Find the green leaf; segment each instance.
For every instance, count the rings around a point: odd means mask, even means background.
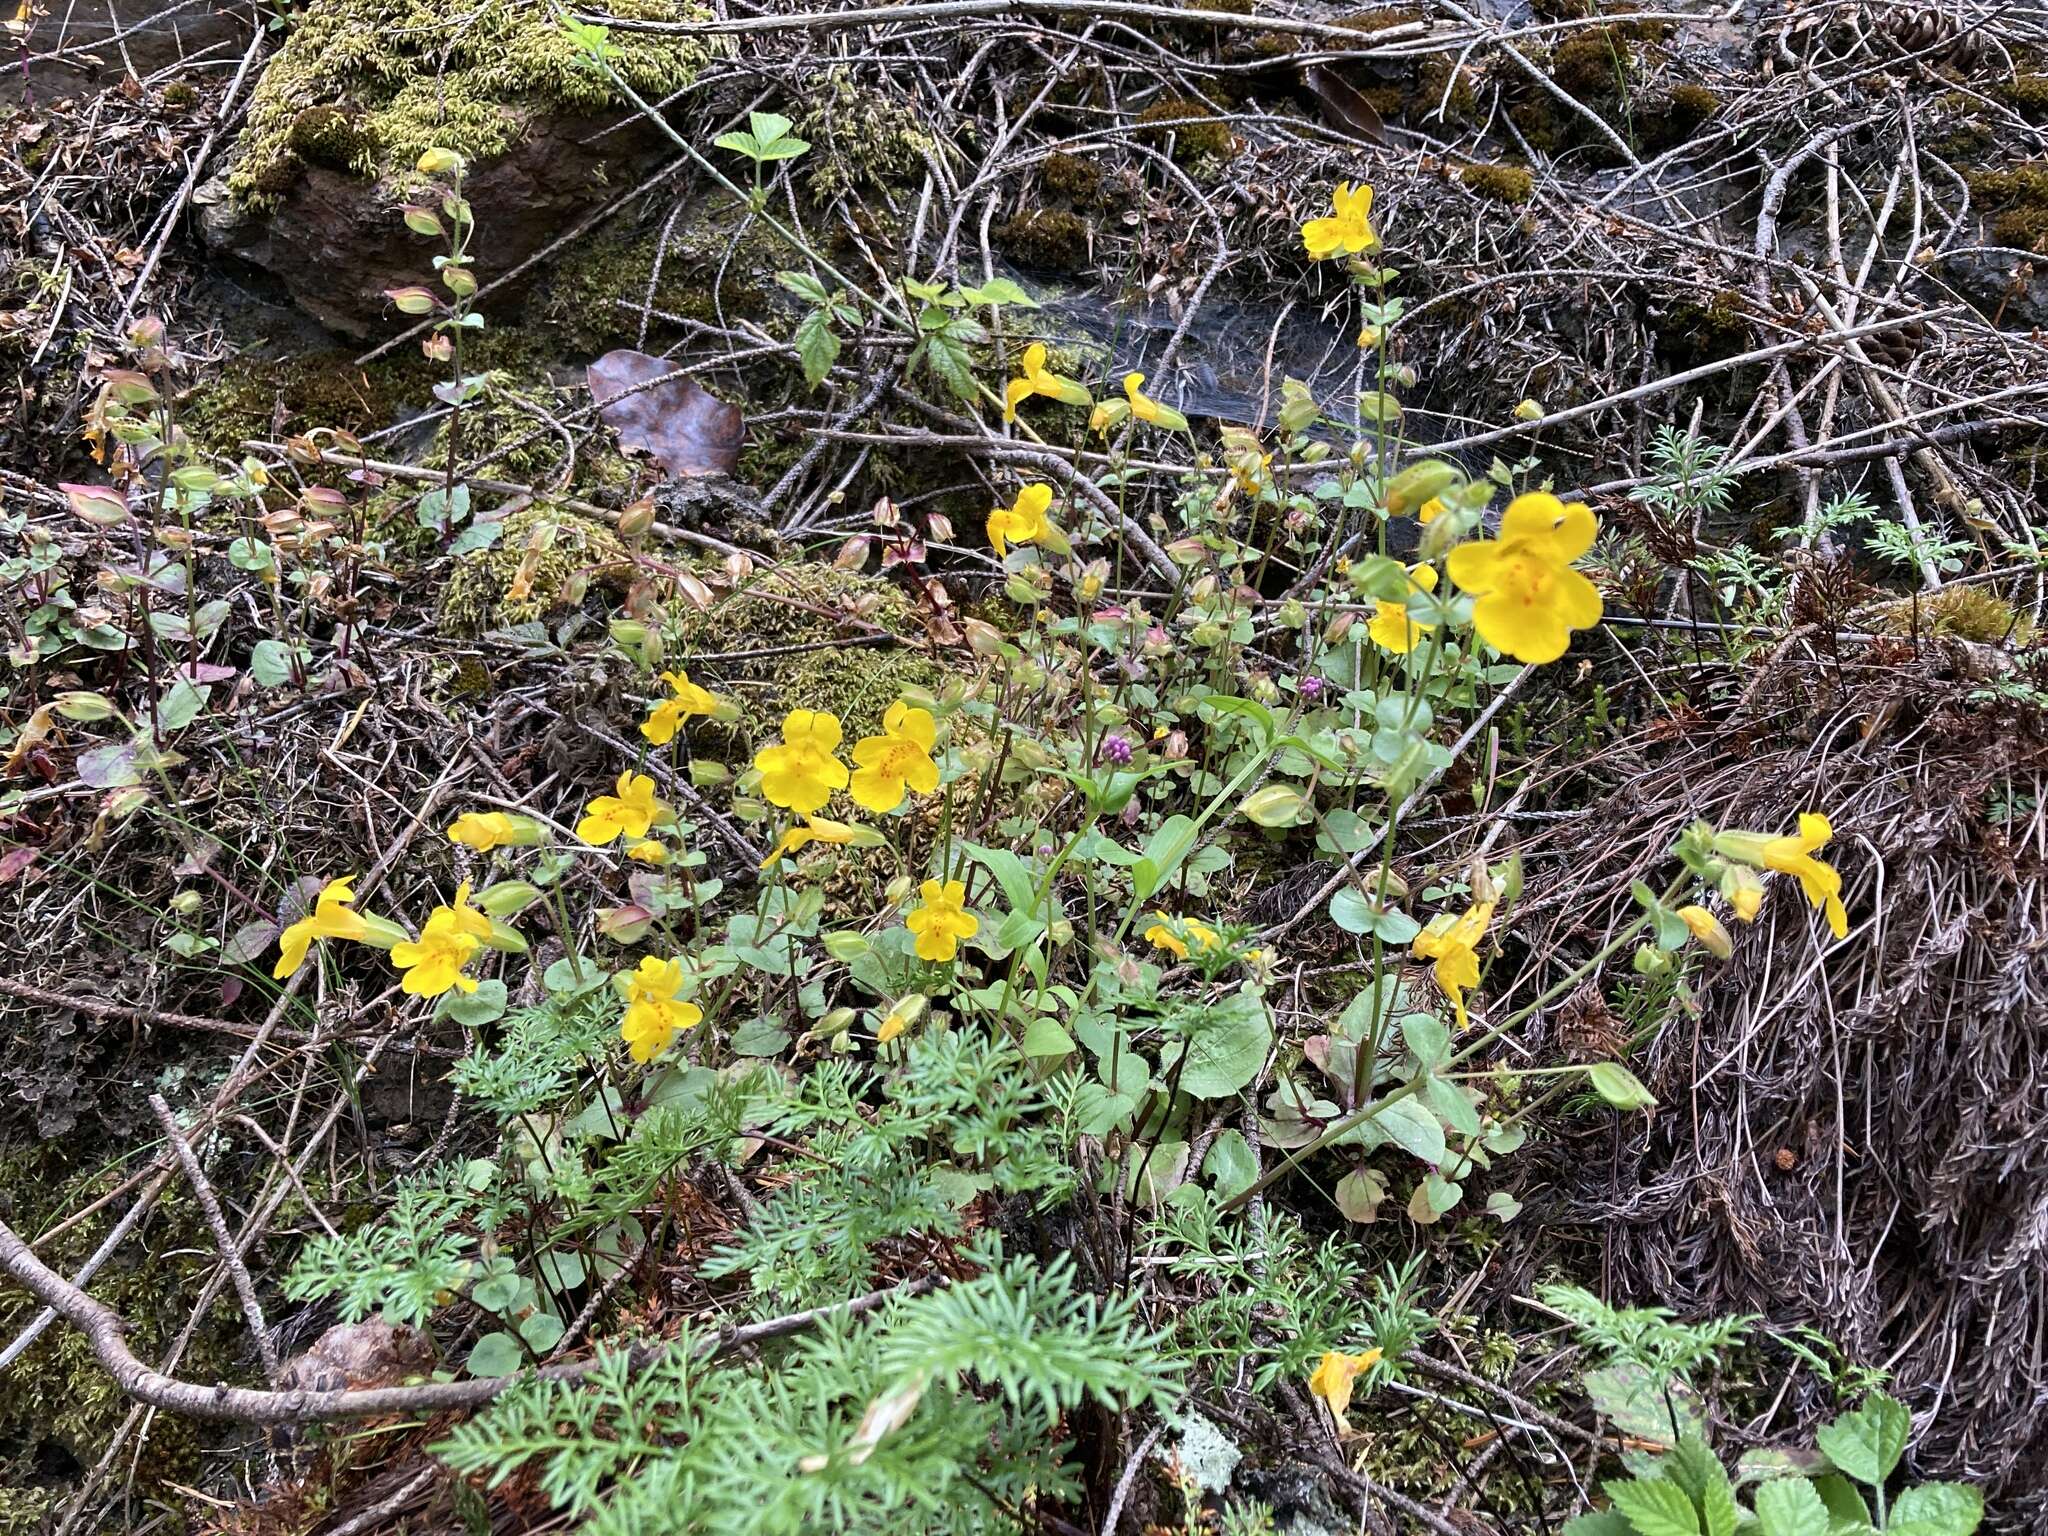
[[[1027,1026],[1020,1046],[1025,1056],[1035,1058],[1062,1058],[1075,1050],[1075,1043],[1065,1028],[1051,1014],[1040,1014]]]
[[[252,648],[249,668],[251,677],[260,687],[273,688],[286,684],[292,678],[293,650],[286,642],[275,639],[266,639],[256,643]]]
[[[778,283],[787,290],[808,303],[819,306],[829,304],[829,294],[820,281],[808,272],[793,270],[777,271],[776,278]]]
[[[477,521],[466,526],[450,545],[449,552],[451,556],[459,557],[487,550],[495,546],[504,528],[501,521]]]
[[[921,358],[929,371],[959,399],[967,403],[979,399],[979,390],[973,373],[971,356],[962,342],[944,333],[934,332],[926,336],[913,355],[913,362]]]
[[[520,1370],[526,1358],[518,1339],[512,1333],[495,1331],[481,1336],[468,1356],[466,1367],[472,1375],[485,1378],[510,1375]]]
[[[1175,814],[1162,823],[1149,838],[1142,854],[1133,866],[1133,900],[1141,902],[1146,900],[1172,876],[1193,846],[1198,834],[1194,822],[1184,815]]]
[[[1210,1179],[1217,1195],[1228,1200],[1257,1181],[1260,1170],[1259,1158],[1242,1134],[1233,1128],[1219,1133],[1211,1143],[1202,1165],[1202,1173]]]
[[[1239,992],[1205,1007],[1188,1010],[1181,1017],[1188,1036],[1180,1043],[1186,1054],[1185,1066],[1178,1071],[1180,1090],[1204,1099],[1228,1098],[1252,1082],[1263,1066],[1273,1043],[1273,1030],[1265,1001],[1255,994]],[[1168,1067],[1179,1060],[1177,1052]]]
[[[1904,1536],[1910,1527],[1912,1536],[1971,1536],[1981,1522],[1984,1510],[1983,1496],[1976,1487],[1949,1483],[1928,1483],[1908,1488],[1901,1493],[1893,1504],[1886,1527],[1887,1536]]]
[[[1612,1511],[1595,1511],[1575,1517],[1563,1528],[1562,1536],[1635,1536],[1634,1529],[1626,1517]]]
[[[1016,283],[1006,278],[997,277],[978,287],[964,287],[959,290],[961,296],[973,305],[1005,304],[1029,308],[1039,307],[1035,301]]]
[[[815,388],[825,380],[841,352],[842,343],[832,326],[832,318],[828,309],[821,307],[809,311],[796,328],[794,338],[807,385]]]
[[[1861,1495],[1849,1481],[1837,1473],[1830,1473],[1813,1479],[1812,1486],[1828,1512],[1830,1532],[1865,1532],[1871,1529],[1870,1511]]]
[[[1334,1198],[1340,1212],[1351,1222],[1365,1224],[1377,1221],[1379,1208],[1388,1194],[1386,1180],[1378,1171],[1368,1168],[1359,1168],[1344,1176],[1335,1187]]]
[[[995,878],[1009,906],[1015,911],[1030,911],[1036,904],[1036,888],[1028,867],[1023,858],[1012,850],[967,844],[963,848],[968,856],[985,866]]]
[[[480,981],[474,993],[465,994],[456,989],[443,994],[441,1012],[465,1027],[478,1028],[493,1022],[503,1015],[508,1005],[508,991],[505,982],[494,978]]]
[[[1333,893],[1329,906],[1329,914],[1334,924],[1346,932],[1358,935],[1377,934],[1385,944],[1400,946],[1409,943],[1420,930],[1420,925],[1409,915],[1391,906],[1377,906],[1354,886],[1346,884]]]
[[[543,1355],[559,1343],[566,1331],[566,1326],[560,1318],[549,1312],[537,1311],[524,1318],[518,1325],[519,1335],[536,1354]]]
[[[1703,1425],[1695,1394],[1676,1381],[1660,1378],[1648,1368],[1634,1362],[1623,1362],[1586,1372],[1581,1379],[1596,1408],[1624,1435],[1667,1445],[1689,1433],[1701,1434]],[[1674,1430],[1673,1411],[1679,1420]]]
[[[1719,1460],[1701,1437],[1690,1434],[1683,1436],[1662,1465],[1663,1475],[1680,1486],[1694,1503],[1706,1536],[1732,1536],[1737,1522],[1737,1511],[1729,1479]]]
[[[1587,1070],[1588,1081],[1596,1093],[1611,1107],[1625,1112],[1653,1108],[1657,1102],[1644,1085],[1626,1068],[1615,1062],[1603,1061],[1591,1065]]]
[[[769,1015],[755,1018],[740,1026],[733,1035],[731,1045],[736,1055],[760,1058],[778,1057],[791,1041],[791,1035],[777,1016]]]
[[[1638,1536],[1700,1536],[1700,1523],[1692,1502],[1677,1484],[1662,1478],[1608,1481],[1604,1487],[1615,1508],[1627,1517]]]
[[[1432,1166],[1442,1162],[1447,1152],[1442,1124],[1429,1109],[1411,1097],[1388,1101],[1360,1128],[1369,1133],[1366,1139],[1369,1145],[1394,1144]]]
[[[185,678],[180,678],[163,694],[158,704],[157,717],[160,728],[168,732],[179,731],[190,725],[205,707],[211,690],[204,685],[196,684]]]
[[[1908,1444],[1911,1426],[1908,1411],[1889,1395],[1874,1391],[1858,1409],[1819,1429],[1815,1441],[1837,1469],[1873,1488],[1882,1485],[1896,1467]]]
[[[1829,1511],[1812,1484],[1801,1477],[1775,1480],[1758,1486],[1753,1497],[1760,1536],[1828,1536],[1830,1525]]]

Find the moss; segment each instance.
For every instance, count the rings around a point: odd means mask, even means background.
[[[546,337],[554,362],[564,356],[590,358],[619,345],[636,345],[639,331],[639,306],[646,301],[660,229],[611,228],[576,244],[546,273],[527,301],[523,330]],[[653,301],[657,311],[707,325],[766,317],[774,302],[774,271],[788,263],[774,236],[758,223],[744,224],[735,209],[691,210],[672,227]],[[649,336],[671,336],[676,331],[656,316]]]
[[[724,692],[741,702],[746,733],[757,738],[770,734],[785,711],[797,707],[828,710],[839,716],[849,740],[878,731],[882,713],[907,688],[935,689],[945,681],[942,669],[921,651],[888,645],[843,647],[828,644],[871,626],[909,639],[923,634],[914,608],[895,586],[878,579],[808,560],[759,572],[749,585],[706,611],[688,610],[673,616],[670,655],[685,665],[700,654],[804,646],[824,647],[717,666]]]
[[[798,132],[815,146],[801,166],[813,196],[824,202],[862,187],[877,189],[907,184],[922,176],[934,142],[915,106],[903,97],[856,81],[850,69],[836,65],[813,80],[814,103],[798,118]]]
[[[1208,157],[1228,157],[1235,149],[1235,140],[1227,125],[1210,115],[1210,109],[1200,102],[1180,97],[1169,97],[1155,103],[1137,116],[1139,140],[1157,148],[1166,148],[1170,141],[1174,160],[1186,164]]]
[[[1460,181],[1477,195],[1509,205],[1519,205],[1528,202],[1533,192],[1533,176],[1526,167],[1492,164],[1471,164],[1460,170]]]
[[[313,351],[279,361],[247,357],[231,360],[209,381],[180,400],[177,419],[198,446],[212,453],[237,454],[245,437],[271,438],[274,428],[297,435],[318,427],[338,428],[359,435],[391,425],[406,397],[407,367],[402,363],[356,367],[347,351]],[[420,395],[426,391],[424,376],[417,381]]]
[[[374,163],[359,167],[366,174],[407,175],[421,151],[438,144],[479,160],[495,157],[514,143],[530,110],[593,113],[616,104],[611,83],[592,69],[545,8],[517,0],[326,0],[298,11],[294,26],[256,88],[229,189],[243,201],[260,204],[277,196],[279,179],[299,161],[291,142],[294,124],[310,108],[349,104],[361,113],[361,130],[376,148]],[[713,45],[691,37],[614,32],[615,70],[642,95],[660,97],[688,85],[713,52]],[[615,0],[612,13],[630,19],[669,21],[699,18],[704,12],[680,0]]]
[[[1023,267],[1072,274],[1083,270],[1091,263],[1090,232],[1087,221],[1072,212],[1050,209],[1030,209],[1020,213],[992,232],[996,246]]]
[[[1575,99],[1588,104],[1613,98],[1625,82],[1632,55],[1629,43],[1616,27],[1598,27],[1574,34],[1556,47],[1550,62],[1550,74],[1556,84]]]
[[[166,85],[162,93],[162,102],[168,108],[178,111],[188,110],[198,105],[201,99],[198,90],[190,82],[179,80]]]
[[[631,556],[615,533],[603,523],[540,502],[506,516],[498,543],[487,551],[458,560],[440,602],[439,625],[446,634],[465,635],[542,618],[569,605],[574,577],[592,583],[621,580],[632,569]],[[530,553],[535,557],[531,568],[524,571],[524,590],[516,590]]]
[[[1427,119],[1437,113],[1441,103],[1443,118],[1455,122],[1467,121],[1477,113],[1478,97],[1470,72],[1458,67],[1448,55],[1430,55],[1417,69],[1413,111],[1417,119]]]
[[[1701,127],[1719,114],[1722,103],[1718,93],[1698,84],[1680,84],[1637,105],[1633,115],[1633,125],[1640,147],[1653,153],[1660,153],[1690,140]]]
[[[1531,148],[1543,154],[1553,153],[1564,147],[1565,133],[1556,104],[1548,94],[1536,93],[1514,103],[1508,109],[1508,116]]]
[[[1370,33],[1419,22],[1423,17],[1420,8],[1409,6],[1390,6],[1345,14],[1335,19],[1335,25],[1349,29]]]
[[[1040,168],[1041,185],[1049,192],[1070,198],[1077,202],[1091,202],[1099,196],[1103,179],[1101,168],[1091,160],[1064,152],[1054,152],[1046,157]]]
[[[2048,74],[2022,74],[1996,88],[1995,94],[2033,124],[2048,123]]]
[[[2019,162],[1999,171],[1975,174],[1966,177],[1975,194],[1998,209],[1992,229],[1996,243],[2025,249],[2048,251],[2048,161]]]
[[[1733,289],[1716,291],[1705,300],[1689,299],[1673,304],[1658,328],[1661,346],[1668,356],[1689,366],[1726,359],[1750,348],[1752,332],[1741,295]]]
[[[360,115],[335,105],[322,105],[306,109],[293,118],[285,139],[290,149],[302,162],[354,175],[370,175],[375,168],[376,138]]]
[[[1997,594],[1972,585],[1952,584],[1934,592],[1888,602],[1867,611],[1867,621],[1877,632],[1898,636],[1949,636],[1986,644],[2010,643],[2019,648],[2032,644],[2034,623]]]

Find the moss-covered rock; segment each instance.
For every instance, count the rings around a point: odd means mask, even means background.
[[[1234,152],[1236,141],[1226,124],[1210,115],[1210,109],[1200,102],[1183,97],[1169,97],[1156,102],[1139,113],[1136,119],[1140,141],[1157,148],[1171,148],[1174,159],[1181,164],[1190,164],[1208,157],[1225,158]]]
[[[467,635],[543,618],[574,605],[590,587],[605,583],[621,585],[632,569],[631,555],[609,526],[542,501],[506,516],[498,542],[490,549],[458,560],[440,601],[439,624],[447,634]]]
[[[1968,176],[1973,191],[1996,210],[1991,232],[1996,243],[2028,250],[2048,251],[2048,161],[2019,162],[2000,170]]]
[[[814,77],[809,88],[813,103],[798,117],[798,133],[813,144],[813,152],[803,163],[802,172],[813,195],[822,202],[859,189],[911,184],[922,176],[934,143],[915,107],[907,99],[858,81],[848,67],[835,66]]]
[[[1046,156],[1040,167],[1040,182],[1048,193],[1068,198],[1078,203],[1092,202],[1100,195],[1103,179],[1101,168],[1090,159],[1063,152],[1055,152]]]
[[[377,140],[361,115],[343,107],[329,104],[304,109],[294,117],[285,137],[288,148],[301,162],[355,175],[369,176],[375,169]]]

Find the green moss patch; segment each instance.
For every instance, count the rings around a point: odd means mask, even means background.
[[[240,200],[260,206],[288,188],[298,166],[337,159],[356,175],[407,174],[421,152],[438,144],[475,159],[493,158],[514,143],[531,111],[593,113],[618,104],[611,83],[592,69],[545,8],[519,0],[324,0],[297,13],[291,32],[257,86],[229,188]],[[614,69],[638,92],[657,97],[684,87],[711,56],[712,46],[699,38],[620,33]],[[637,20],[678,21],[704,14],[679,0],[617,0],[612,14]],[[300,123],[323,107],[339,115]]]
[[[1533,175],[1527,168],[1519,166],[1487,164],[1466,165],[1459,173],[1460,182],[1477,195],[1508,205],[1519,205],[1528,202],[1533,192]]]

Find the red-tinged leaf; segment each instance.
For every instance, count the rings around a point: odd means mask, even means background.
[[[738,407],[717,399],[689,377],[674,377],[676,363],[629,349],[611,351],[588,366],[588,384],[602,419],[617,431],[622,447],[647,453],[677,478],[731,473],[743,443],[743,415]]]
[[[150,404],[158,398],[158,392],[152,380],[145,373],[123,369],[108,369],[103,371],[102,377],[114,398],[126,405]]]
[[[23,875],[39,855],[40,850],[32,847],[17,846],[0,855],[0,886],[5,886]]]
[[[884,545],[881,568],[885,572],[899,565],[922,566],[926,558],[927,548],[923,541],[914,537],[906,537]]]
[[[856,536],[845,541],[833,560],[834,568],[843,571],[859,571],[865,566],[870,550],[870,539],[865,536]]]
[[[73,512],[87,522],[102,528],[121,527],[131,519],[125,499],[116,491],[108,487],[64,483],[60,485]]]
[[[214,663],[185,661],[175,669],[175,675],[197,684],[209,684],[228,681],[237,676],[237,668]]]
[[[439,302],[433,291],[421,286],[409,286],[383,290],[386,296],[402,314],[420,316],[432,314],[438,306]]]
[[[223,1010],[231,1008],[245,989],[244,983],[239,976],[229,975],[222,978],[220,989],[221,1006]]]

